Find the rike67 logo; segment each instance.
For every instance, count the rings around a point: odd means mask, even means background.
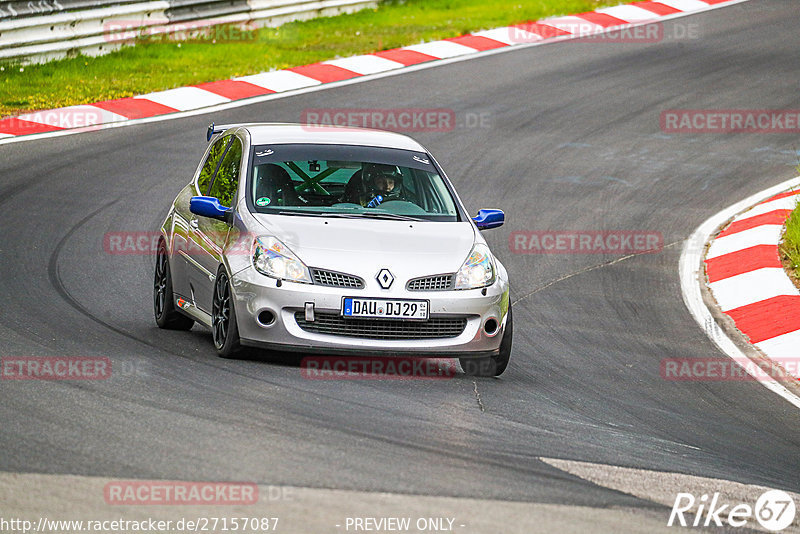
[[[796,511],[795,501],[790,494],[780,490],[769,490],[760,495],[753,506],[747,503],[720,503],[720,493],[716,492],[710,497],[704,493],[699,499],[690,493],[678,493],[672,508],[667,525],[685,527],[741,527],[758,528],[759,524],[764,529],[776,532],[787,528],[793,523]],[[756,526],[752,520],[758,521]]]

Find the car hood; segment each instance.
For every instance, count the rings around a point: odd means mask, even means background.
[[[458,270],[468,255],[477,238],[470,222],[401,221],[310,217],[254,214],[254,218],[264,230],[263,235],[273,235],[282,241],[309,267],[323,268],[361,276],[367,278],[374,277],[380,269],[389,268],[395,277],[405,279],[434,274],[450,273]]]

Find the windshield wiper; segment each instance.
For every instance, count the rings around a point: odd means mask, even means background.
[[[301,211],[280,211],[277,213],[281,215],[302,216],[318,217],[335,218],[335,217],[342,218],[353,218],[355,215],[338,213],[333,213],[318,211]]]
[[[385,212],[363,212],[358,214],[358,216],[370,218],[383,219],[397,220],[414,221],[423,221],[424,219],[408,216]]]
[[[311,211],[301,211],[279,211],[278,214],[282,215],[303,216],[337,218],[367,218],[393,220],[416,221],[422,221],[424,219],[385,212],[372,212],[350,213]]]

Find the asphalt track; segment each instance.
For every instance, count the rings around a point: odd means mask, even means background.
[[[798,137],[784,134],[664,135],[659,128],[660,111],[677,108],[800,109],[800,8],[794,0],[756,0],[665,23],[666,35],[690,24],[699,37],[651,43],[563,43],[534,47],[196,117],[0,146],[0,356],[108,356],[117,372],[109,380],[73,382],[5,381],[0,385],[0,471],[153,479],[252,481],[265,484],[605,507],[658,508],[654,503],[574,477],[540,460],[546,457],[690,474],[795,491],[800,490],[800,419],[795,408],[755,382],[666,382],[659,373],[662,358],[722,356],[687,312],[681,298],[677,266],[682,243],[703,220],[726,206],[794,175]],[[151,312],[152,257],[106,254],[102,237],[109,231],[155,231],[174,195],[190,177],[203,150],[208,122],[298,121],[304,108],[452,108],[460,122],[454,132],[413,134],[439,158],[469,210],[496,206],[506,211],[507,225],[485,235],[510,272],[515,303],[515,341],[511,366],[500,379],[316,381],[303,379],[292,358],[227,361],[216,358],[207,331],[173,332],[157,330]],[[507,241],[513,230],[654,230],[664,235],[664,252],[630,257],[590,254],[513,255]],[[467,127],[467,115],[484,114],[491,126]]]

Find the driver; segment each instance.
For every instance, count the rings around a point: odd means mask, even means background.
[[[369,204],[375,206],[390,200],[398,200],[403,198],[402,176],[396,166],[383,164],[366,164],[363,169],[364,183],[366,187]],[[380,195],[381,199],[377,200]]]

